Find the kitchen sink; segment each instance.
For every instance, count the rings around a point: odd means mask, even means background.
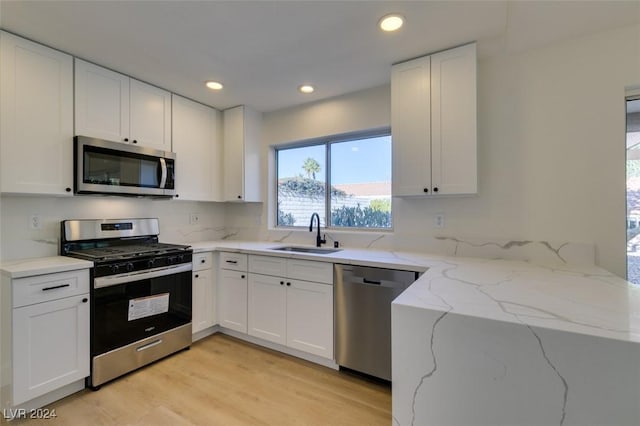
[[[290,252],[308,253],[317,254],[328,254],[337,252],[343,250],[341,249],[331,248],[311,247],[287,246],[277,247],[271,248],[271,250],[274,250]]]

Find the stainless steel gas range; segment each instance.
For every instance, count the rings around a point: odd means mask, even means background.
[[[87,384],[94,389],[107,382],[133,370],[190,346],[191,342],[192,293],[192,251],[189,246],[159,243],[159,219],[140,219],[66,220],[61,222],[61,254],[93,261],[91,294],[91,373]]]

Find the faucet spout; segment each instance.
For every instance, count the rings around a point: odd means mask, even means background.
[[[317,221],[317,230],[316,243],[316,247],[321,247],[321,243],[322,244],[326,243],[326,236],[325,234],[325,238],[322,238],[320,234],[320,218],[318,214],[314,212],[311,216],[310,224],[309,227],[309,231],[312,232],[314,223],[314,217]]]

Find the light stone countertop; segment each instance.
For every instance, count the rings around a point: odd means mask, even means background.
[[[411,270],[425,273],[392,303],[411,308],[426,309],[473,317],[640,343],[640,286],[635,286],[601,268],[590,265],[572,265],[564,264],[538,265],[523,261],[467,258],[404,252],[345,248],[337,253],[325,254],[295,253],[271,250],[288,244],[269,242],[211,241],[191,244],[195,252],[214,251],[228,251],[368,266]]]
[[[12,279],[17,278],[61,272],[82,269],[87,269],[93,267],[93,262],[64,256],[50,256],[52,257],[33,258],[5,261],[0,264],[0,271]]]

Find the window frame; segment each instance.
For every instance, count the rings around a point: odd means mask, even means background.
[[[390,195],[391,205],[391,226],[387,228],[349,227],[331,227],[331,145],[338,143],[343,143],[357,140],[388,136],[392,137],[390,126],[368,130],[321,137],[284,144],[274,145],[274,161],[275,167],[274,171],[275,181],[275,200],[272,210],[274,213],[274,228],[284,230],[296,230],[307,227],[307,225],[292,225],[294,226],[280,225],[278,222],[278,211],[279,205],[278,189],[279,151],[283,150],[301,148],[316,146],[324,146],[325,154],[325,168],[324,172],[325,178],[325,206],[324,210],[325,218],[325,229],[337,231],[393,232],[395,221],[393,213],[393,194]],[[391,175],[391,183],[393,178],[393,172]]]

